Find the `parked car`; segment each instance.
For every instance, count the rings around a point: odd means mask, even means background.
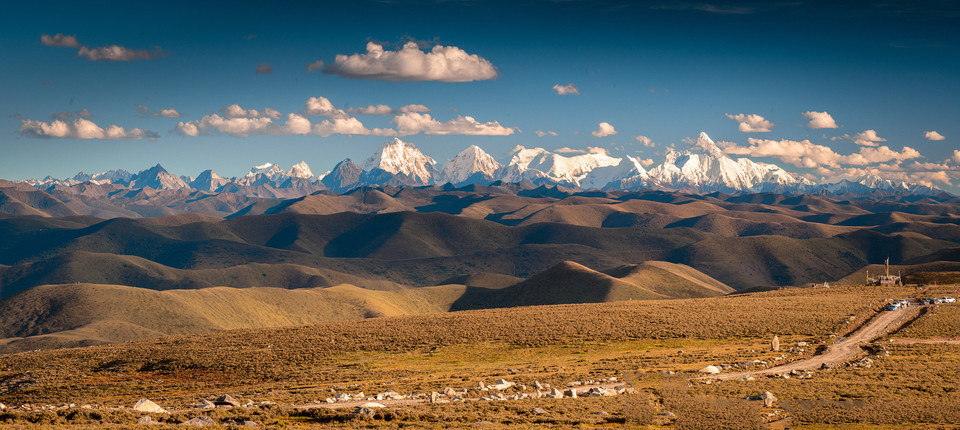
[[[956,299],[952,297],[946,296],[948,297],[945,297],[941,300],[945,303],[952,303],[956,302]]]
[[[891,303],[893,304],[888,304],[885,309],[888,311],[895,311],[899,309],[901,307],[896,303]]]

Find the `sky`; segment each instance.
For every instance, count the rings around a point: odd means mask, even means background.
[[[732,2],[688,1],[399,1],[360,0],[345,2],[22,2],[7,4],[0,20],[0,43],[6,58],[0,67],[0,178],[18,180],[120,169],[136,172],[160,163],[173,174],[194,176],[208,168],[223,176],[242,176],[253,166],[272,161],[285,168],[304,160],[319,174],[346,158],[363,160],[396,135],[442,163],[470,145],[478,145],[502,162],[518,144],[569,154],[593,150],[637,157],[649,165],[661,164],[665,151],[684,148],[703,130],[729,155],[772,163],[821,183],[865,174],[934,185],[956,193],[960,184],[960,5],[953,1],[782,1]]]

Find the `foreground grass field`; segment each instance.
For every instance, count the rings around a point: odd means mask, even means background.
[[[274,427],[320,424],[347,427],[460,427],[476,425],[540,428],[624,424],[640,427],[671,423],[679,428],[758,428],[789,425],[819,428],[845,423],[910,428],[926,425],[947,426],[960,421],[955,397],[960,386],[960,345],[891,345],[863,352],[871,365],[857,356],[854,366],[816,372],[812,378],[758,378],[754,380],[704,383],[695,372],[705,365],[736,365],[756,359],[772,365],[811,355],[817,346],[831,343],[875,315],[885,299],[904,297],[915,292],[913,288],[839,287],[828,289],[792,289],[718,298],[528,307],[338,322],[278,329],[236,330],[213,334],[172,337],[111,345],[0,356],[0,402],[14,408],[0,414],[0,425],[132,425],[141,415],[128,409],[141,397],[150,398],[172,412],[153,416],[169,426],[203,414],[221,425],[251,421]],[[608,397],[431,403],[422,400],[397,403],[368,415],[354,415],[354,409],[320,408],[336,393],[419,393],[427,396],[450,387],[469,399],[487,395],[476,387],[501,378],[532,388],[537,382],[562,389],[575,382],[612,381],[629,386],[634,391]],[[258,406],[200,411],[190,406],[226,393]],[[772,409],[742,398],[771,390],[779,399]],[[779,335],[781,352],[770,351],[772,335]],[[669,411],[676,419],[660,416]],[[506,394],[523,391],[513,387]]]

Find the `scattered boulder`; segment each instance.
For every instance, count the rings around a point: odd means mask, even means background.
[[[531,410],[532,415],[533,414],[540,415],[547,414],[548,412],[542,408],[536,407]]]
[[[208,401],[210,400],[203,399],[197,404],[193,406],[198,409],[212,409],[216,407],[215,403]]]
[[[439,399],[439,393],[435,392],[431,392],[430,397],[430,402],[433,403],[437,403]]]
[[[255,421],[247,420],[240,425],[242,427],[260,427],[261,425]]]
[[[457,395],[456,391],[453,389],[449,387],[446,387],[444,390],[444,394],[449,397],[453,397]]]
[[[771,350],[775,352],[779,351],[780,349],[780,344],[778,336],[775,335],[772,340],[771,343]]]
[[[365,407],[358,407],[353,413],[353,415],[358,416],[372,417],[375,415],[375,411],[373,409]]]
[[[236,399],[228,394],[224,394],[217,398],[213,403],[217,406],[228,406],[237,407],[241,406],[241,402]]]
[[[700,373],[715,374],[717,374],[721,372],[719,368],[713,365],[709,365],[704,367],[699,370]]]
[[[216,425],[215,421],[211,418],[206,416],[199,416],[186,421],[180,425],[187,426],[202,427]]]
[[[550,391],[543,397],[552,398],[563,398],[563,393],[559,390],[555,388],[551,388]]]
[[[764,406],[770,408],[774,406],[774,404],[777,400],[777,399],[772,393],[768,391],[764,391],[760,396],[764,403]]]
[[[542,384],[538,381],[534,381],[534,386],[536,390],[544,390],[545,388],[543,384]]]
[[[148,399],[142,398],[133,406],[133,410],[140,412],[153,413],[168,413],[167,411],[154,402]]]
[[[577,398],[578,395],[576,389],[570,388],[572,389],[565,390],[563,393],[566,397]]]
[[[594,415],[605,416],[609,415],[609,413],[605,411],[597,411],[599,412],[595,412]]]
[[[491,388],[499,390],[504,390],[509,388],[515,385],[511,382],[507,381],[503,379],[497,379],[493,385],[489,386],[489,388]]]
[[[359,406],[359,407],[364,408],[383,408],[386,406],[382,404],[375,402],[367,402],[360,405]]]

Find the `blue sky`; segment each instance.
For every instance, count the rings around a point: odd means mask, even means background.
[[[242,175],[253,165],[276,161],[285,168],[304,159],[318,174],[345,158],[364,159],[408,122],[402,137],[442,163],[473,143],[503,161],[515,145],[551,149],[601,147],[616,155],[630,155],[659,164],[667,147],[685,148],[684,139],[705,131],[731,155],[752,157],[819,180],[866,173],[939,185],[955,192],[960,181],[960,49],[960,7],[953,2],[635,2],[549,1],[166,2],[36,2],[8,5],[0,23],[0,43],[8,59],[0,64],[0,148],[0,177],[15,180],[121,168],[135,172],[160,163],[174,174],[195,175],[208,167],[225,176]],[[412,40],[418,54],[459,71],[421,73],[365,56],[371,41],[393,56]],[[235,104],[244,110],[231,126],[261,124],[259,131],[240,133],[224,125],[222,109]],[[827,113],[837,128],[812,128],[805,112]],[[311,97],[330,101],[334,109],[310,116],[304,106]],[[383,104],[395,109],[391,115],[369,115],[350,109]],[[283,128],[292,113],[309,122],[310,129]],[[574,84],[580,94],[559,95],[553,86]],[[594,137],[601,121],[611,125],[617,134]],[[428,57],[437,44],[450,52],[450,57]],[[411,104],[427,107],[407,112],[396,111]],[[179,117],[160,116],[162,109],[174,109]],[[325,65],[308,72],[307,65],[319,60]],[[355,63],[338,62],[337,55],[351,56]],[[115,46],[113,56],[97,48]],[[265,62],[272,73],[256,73]]]

